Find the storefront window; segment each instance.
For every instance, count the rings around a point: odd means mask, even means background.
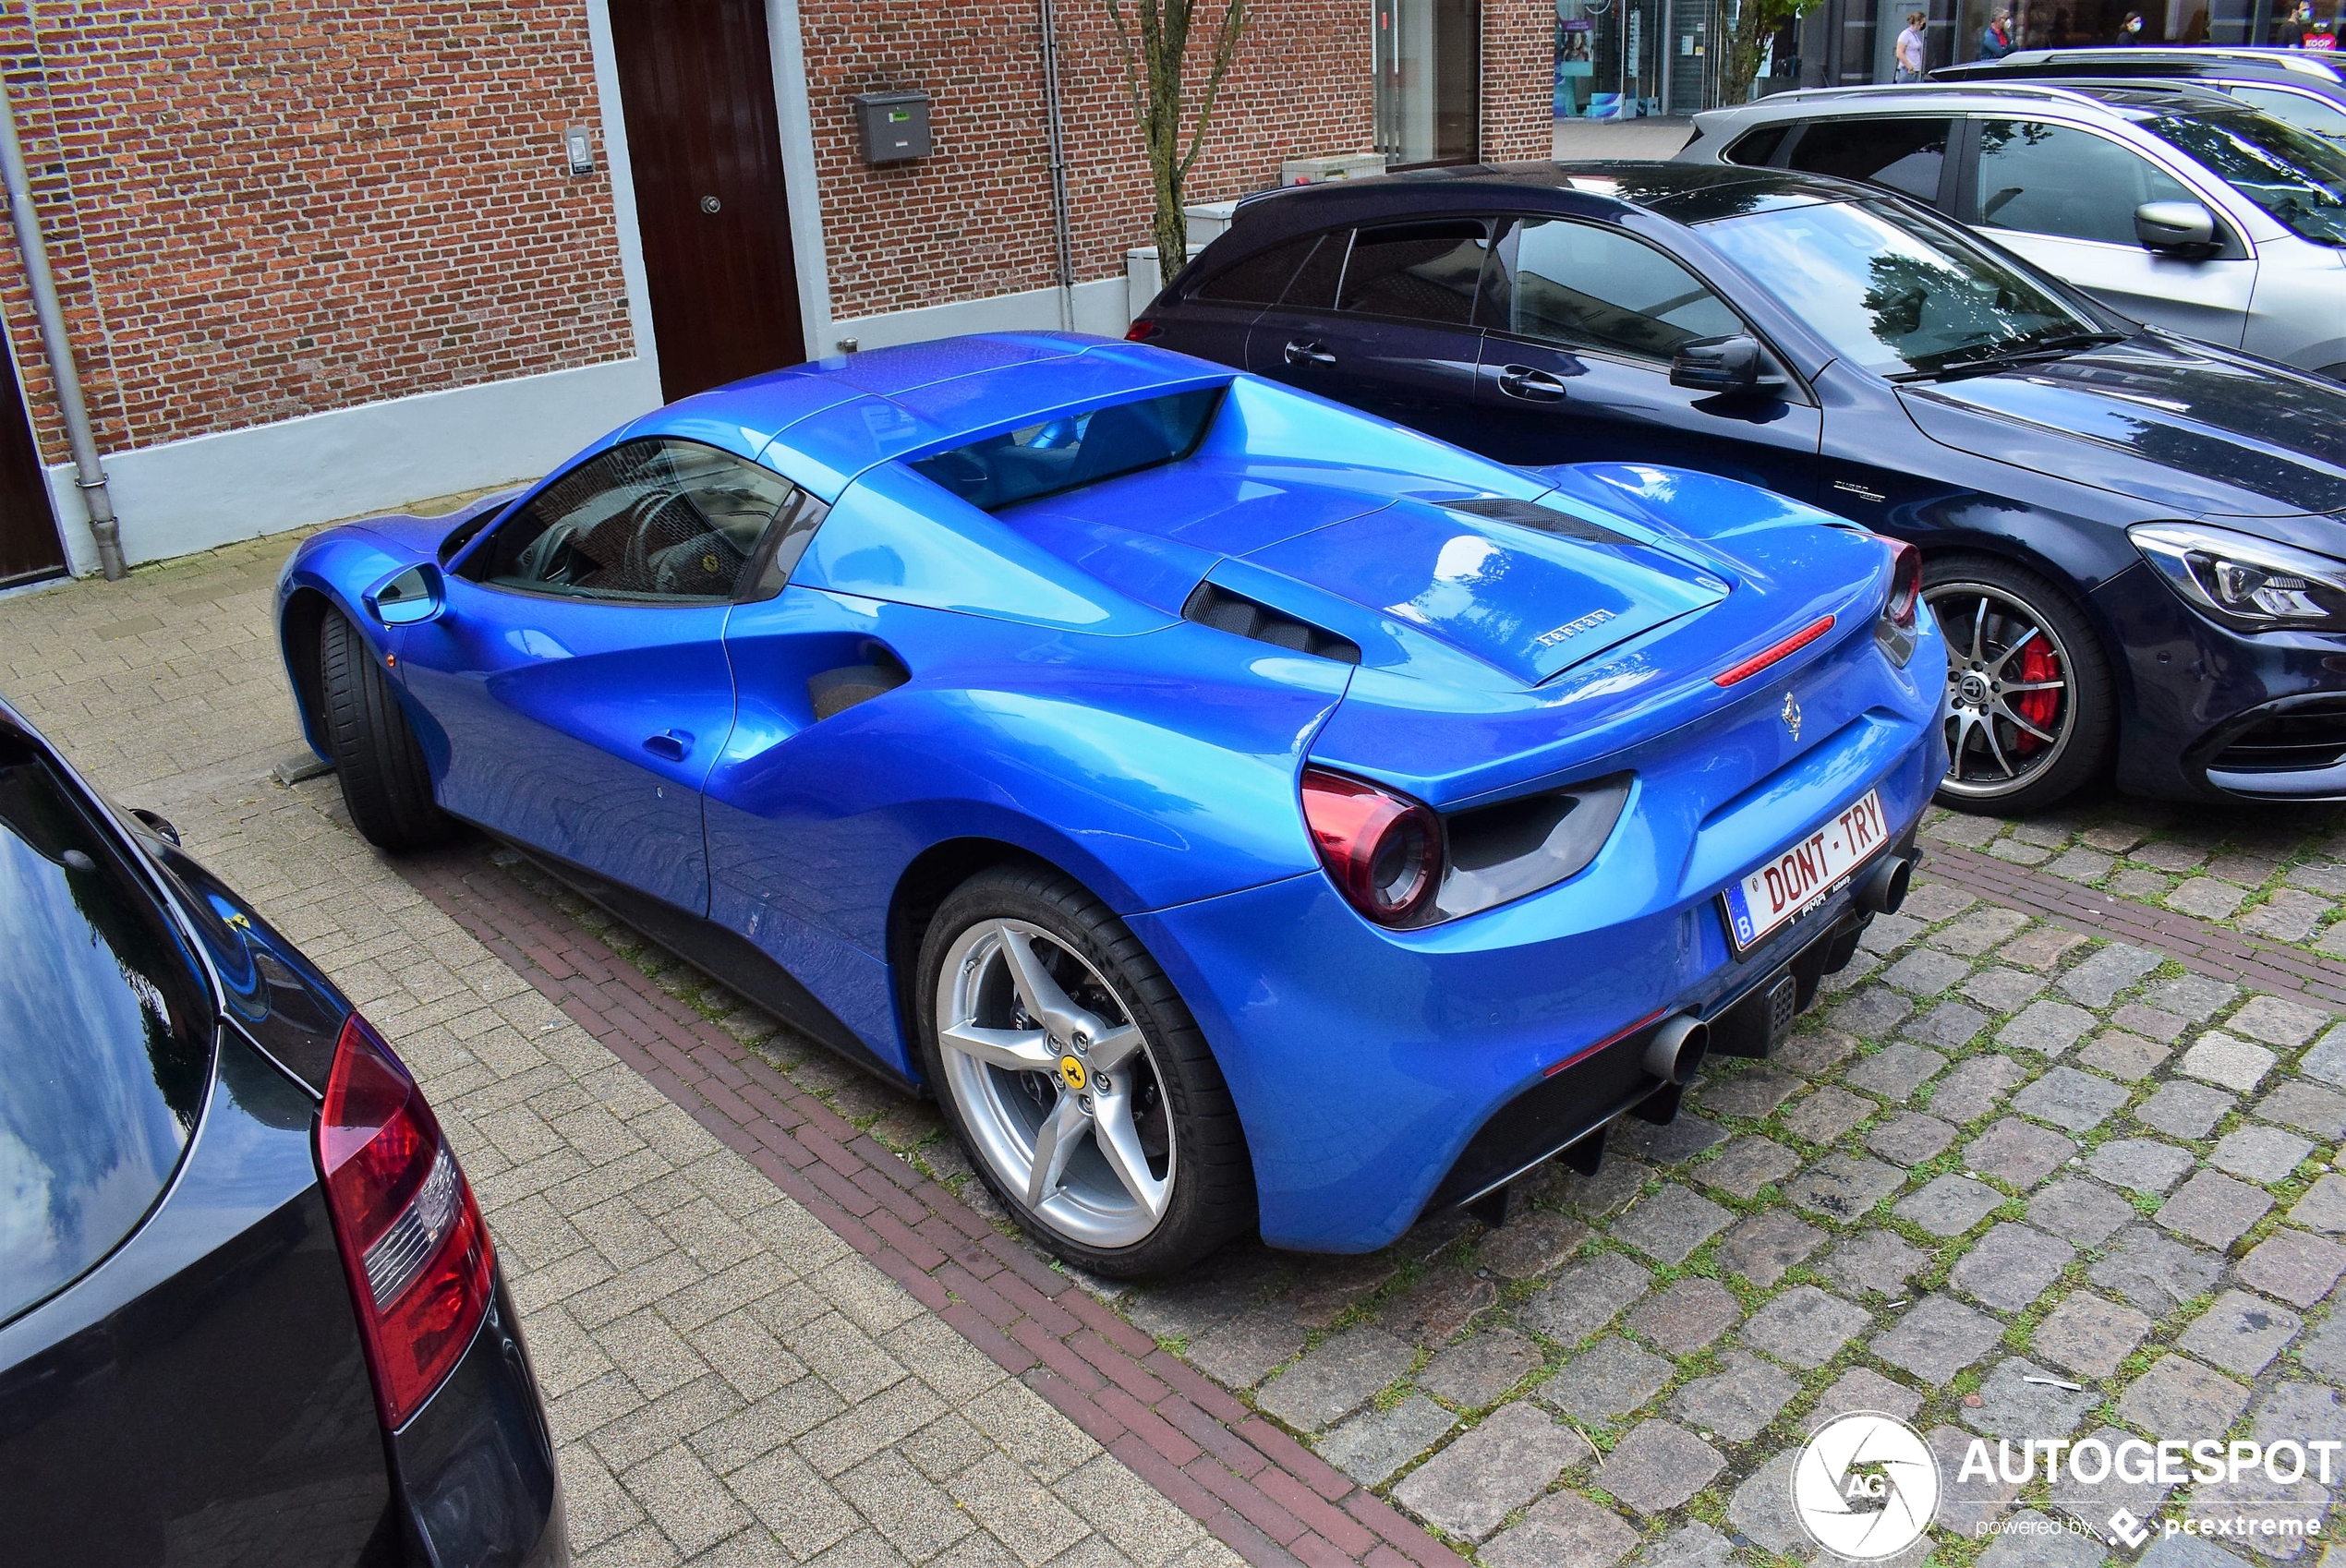
[[[1479,15],[1472,0],[1377,0],[1374,29],[1374,105],[1378,148],[1392,166],[1472,162],[1479,154]]]

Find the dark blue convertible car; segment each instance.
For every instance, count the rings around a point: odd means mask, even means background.
[[[293,556],[280,583],[283,647],[314,745],[336,764],[356,825],[386,849],[419,847],[468,822],[514,843],[696,962],[883,1076],[934,1092],[1005,1204],[1064,1256],[1112,1274],[1171,1269],[1252,1223],[1280,1246],[1352,1251],[1384,1245],[1433,1205],[1502,1201],[1510,1178],[1560,1151],[1586,1164],[1624,1113],[1667,1120],[1705,1046],[1763,1055],[1875,911],[1901,897],[1914,826],[1945,763],[1936,726],[1943,657],[1911,549],[1743,484],[1654,465],[1514,469],[1312,396],[1144,346],[1041,334],[959,340],[793,368],[684,401],[617,431],[525,495],[439,521],[387,519],[325,531]]]

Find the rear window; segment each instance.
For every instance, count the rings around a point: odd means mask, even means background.
[[[208,991],[177,933],[66,784],[29,743],[0,730],[0,1323],[14,1318],[82,1275],[134,1230],[166,1186],[197,1124],[210,1069],[213,1029]]]
[[[909,467],[973,505],[991,512],[1179,460],[1194,451],[1211,422],[1223,390],[1214,387],[1102,408],[1045,421],[911,462]]]
[[[1928,202],[1937,202],[1953,122],[1944,118],[1893,118],[1820,121],[1808,125],[1784,162],[1788,168],[1883,185]]]
[[[1296,271],[1319,241],[1319,236],[1307,236],[1241,259],[1207,280],[1194,292],[1197,299],[1215,302],[1265,305],[1276,304]]]

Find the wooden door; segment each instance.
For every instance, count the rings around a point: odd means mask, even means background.
[[[4,348],[0,348],[0,587],[61,574],[66,571],[66,558],[13,365]]]
[[[611,0],[610,10],[663,393],[670,401],[753,374],[800,362],[805,358],[763,0]]]

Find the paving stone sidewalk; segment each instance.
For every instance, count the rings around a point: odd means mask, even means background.
[[[1789,1512],[1791,1453],[1813,1425],[1844,1409],[1889,1411],[1927,1433],[1950,1482],[1929,1561],[1990,1567],[2141,1561],[2157,1568],[2235,1568],[2243,1561],[2312,1561],[2321,1549],[2298,1538],[2146,1541],[2140,1554],[2073,1535],[1979,1536],[1985,1522],[2071,1520],[2101,1533],[2114,1513],[2319,1517],[2331,1534],[2340,1475],[2279,1487],[1956,1484],[1957,1460],[1970,1437],[2345,1439],[2346,1326],[2332,1316],[2346,1257],[2346,1028],[2319,995],[2256,991],[2194,971],[2146,936],[2116,942],[1926,874],[1905,913],[1882,920],[1776,1060],[1715,1064],[1672,1127],[1628,1125],[1596,1178],[1546,1176],[1502,1230],[1446,1216],[1372,1258],[1311,1259],[1237,1246],[1186,1278],[1136,1290],[1076,1280],[1174,1361],[1212,1377],[1247,1425],[1292,1436],[1341,1475],[1486,1565],[1770,1563],[1814,1555]],[[498,962],[334,826],[331,780],[292,792],[252,784],[251,764],[291,730],[278,681],[221,672],[259,658],[252,585],[208,601],[206,573],[266,580],[260,550],[0,604],[0,685],[123,795],[195,818],[194,846],[284,910],[319,912],[295,932],[345,974],[381,975],[395,1033],[461,1109],[499,1215],[534,1200],[516,1176],[557,1153],[497,1142],[510,1103],[555,1130],[574,1112],[530,1109],[542,1058],[633,1129],[679,1089],[629,1073],[573,1026],[546,1031],[542,998],[481,987],[558,983]],[[2314,954],[2346,954],[2346,823],[2334,809],[2176,809],[2109,800],[2030,823],[1935,814],[1925,840]],[[981,1213],[989,1206],[929,1113],[808,1049],[629,934],[482,850],[462,876],[626,960],[787,1082]],[[672,1526],[650,1505],[666,1475],[605,1456],[595,1429],[564,1447],[616,1478],[601,1550],[616,1555]],[[594,1236],[534,1270],[591,1256],[623,1281],[647,1266]],[[789,1257],[795,1287],[840,1262]],[[1082,1550],[1138,1550],[1103,1525]],[[679,1118],[647,1122],[672,1141],[700,1128]],[[627,1206],[653,1229],[670,1213],[649,1200]],[[1283,1561],[1276,1540],[1247,1543],[1255,1561]],[[634,1364],[565,1387],[558,1405]],[[494,1028],[457,1030],[499,1006]]]
[[[250,897],[369,1013],[418,1073],[478,1190],[515,1297],[557,1440],[573,1541],[581,1564],[765,1563],[998,1565],[1236,1564],[1237,1557],[1038,1395],[997,1365],[538,993],[332,817],[333,780],[298,791],[271,782],[270,766],[297,748],[297,728],[266,622],[275,569],[292,542],[280,537],[143,571],[121,585],[82,584],[0,598],[0,688],[111,795],[168,814],[193,850]]]

